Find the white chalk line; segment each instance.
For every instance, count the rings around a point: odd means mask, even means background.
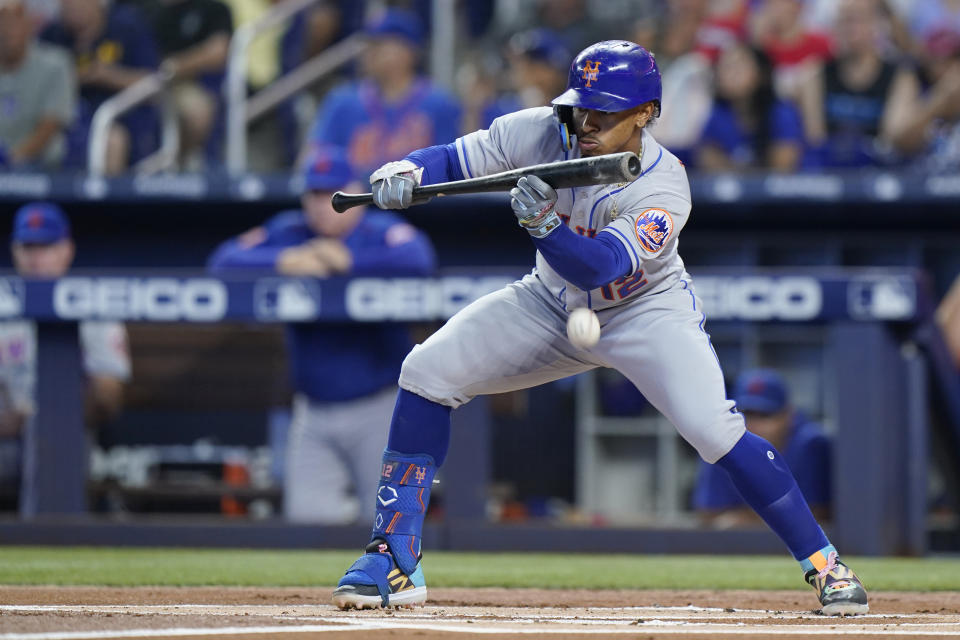
[[[105,631],[20,633],[0,634],[1,640],[104,640],[112,638],[153,638],[195,636],[217,636],[298,633],[317,633],[337,631],[369,631],[385,629],[398,629],[453,633],[496,634],[510,633],[547,635],[562,634],[595,635],[632,634],[651,632],[659,634],[691,634],[704,635],[717,633],[757,636],[788,635],[857,635],[862,636],[881,635],[888,636],[893,635],[943,637],[957,637],[958,630],[906,629],[885,629],[854,627],[847,627],[827,629],[821,626],[785,627],[751,627],[727,625],[712,625],[693,627],[654,627],[650,625],[638,625],[630,629],[518,629],[477,625],[450,625],[396,624],[373,622],[358,622],[347,628],[340,626],[304,625],[294,626],[226,627],[217,629],[201,628],[146,629]]]
[[[117,614],[134,613],[146,613],[170,615],[206,615],[229,616],[248,614],[259,616],[282,616],[286,619],[325,620],[330,616],[299,613],[305,611],[327,611],[333,608],[329,605],[288,605],[258,604],[244,605],[164,604],[160,605],[0,605],[0,611],[18,612],[107,613]],[[646,617],[675,618],[695,620],[734,617],[738,619],[764,619],[772,617],[829,621],[837,620],[811,611],[796,611],[749,609],[734,609],[730,611],[720,608],[678,607],[580,607],[572,608],[538,607],[543,611],[557,611],[551,614],[517,613],[516,617],[538,621],[607,620],[626,620],[611,614],[628,613],[630,619]],[[389,615],[379,610],[338,612],[338,619],[370,619],[363,616],[380,616],[384,619],[443,619],[444,615],[451,617],[492,617],[511,620],[509,611],[521,611],[522,607],[461,606],[449,607],[432,605],[418,608],[389,610]],[[960,624],[960,614],[910,613],[869,613],[857,615],[855,619],[899,619],[903,617],[940,620],[953,616]],[[490,615],[491,609],[503,612],[502,616]],[[456,613],[445,613],[450,608]]]
[[[826,635],[960,636],[960,616],[936,614],[870,614],[842,620],[805,612],[776,612],[768,610],[752,610],[686,607],[634,607],[565,609],[557,614],[511,614],[512,607],[496,607],[504,612],[501,617],[490,613],[491,607],[447,607],[435,606],[413,610],[401,609],[374,619],[352,611],[326,616],[308,616],[301,613],[330,608],[322,605],[218,605],[178,604],[174,605],[0,605],[2,612],[150,614],[172,616],[210,614],[233,616],[244,613],[266,618],[318,622],[323,624],[284,625],[208,628],[123,629],[112,631],[72,631],[0,634],[0,640],[100,640],[110,638],[153,638],[191,636],[226,636],[244,634],[317,633],[335,631],[367,631],[394,629],[456,633],[495,634],[635,634],[639,632],[653,632],[659,634],[713,634],[720,633],[755,636],[792,635]],[[819,620],[820,624],[751,625],[740,622],[722,622],[715,619],[726,617],[741,619],[769,618],[777,615],[794,620]],[[863,625],[851,621],[857,619],[897,620],[904,617],[925,621]],[[946,618],[954,618],[948,622],[933,622]],[[468,622],[471,612],[478,618]],[[456,619],[443,619],[442,614]],[[302,615],[291,615],[295,610]]]

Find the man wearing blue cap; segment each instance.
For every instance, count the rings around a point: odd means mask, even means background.
[[[334,145],[347,149],[349,160],[359,175],[366,176],[385,163],[419,148],[452,141],[459,133],[460,106],[454,97],[444,90],[433,86],[416,71],[424,39],[423,27],[417,15],[405,10],[389,9],[374,17],[365,28],[369,46],[362,59],[363,79],[333,90],[322,102],[308,138],[308,146]]]
[[[338,524],[369,517],[378,482],[377,472],[388,422],[393,411],[401,362],[411,345],[406,328],[396,324],[290,324],[287,329],[291,376],[295,393],[284,484],[284,512],[293,521]],[[392,212],[353,208],[339,215],[329,202],[334,191],[362,192],[343,151],[335,147],[317,148],[307,159],[301,210],[284,211],[257,227],[220,245],[208,262],[213,272],[268,271],[284,275],[322,278],[339,275],[417,276],[428,275],[435,269],[434,251],[427,237]]]
[[[829,517],[831,490],[831,448],[829,439],[819,424],[809,421],[803,413],[791,406],[786,383],[780,374],[773,370],[758,369],[743,372],[736,382],[735,405],[744,415],[748,430],[770,442],[782,453],[813,513],[820,519]],[[760,522],[751,509],[746,505],[725,471],[720,466],[701,463],[693,498],[694,507],[710,522],[721,527]]]
[[[507,58],[509,65],[509,76],[512,91],[486,106],[483,116],[483,128],[488,127],[496,117],[522,109],[547,105],[553,97],[564,91],[571,54],[558,34],[546,28],[537,28],[515,34],[507,44]]]
[[[0,323],[0,482],[11,483],[19,476],[20,436],[30,437],[30,418],[36,411],[34,396],[36,381],[36,327],[32,322],[17,320]],[[62,277],[69,271],[75,252],[69,221],[61,209],[53,203],[38,202],[24,205],[16,212],[11,237],[11,249],[14,267],[19,275],[28,279],[49,279]],[[122,405],[124,386],[131,372],[127,335],[123,325],[115,322],[82,322],[78,328],[87,382],[87,422],[88,428],[116,416]],[[21,511],[29,514],[31,488],[24,485],[21,495]]]

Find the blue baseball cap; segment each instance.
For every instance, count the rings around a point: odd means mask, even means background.
[[[16,243],[25,244],[53,244],[70,237],[70,224],[65,214],[59,206],[53,203],[45,202],[35,202],[26,204],[19,208],[15,214],[11,239]]]
[[[515,34],[509,41],[509,47],[512,52],[530,59],[540,61],[559,70],[567,71],[573,56],[562,39],[555,31],[545,28],[535,28]]]
[[[424,34],[422,22],[416,14],[410,11],[399,9],[387,9],[376,14],[367,24],[364,31],[367,36],[394,36],[407,40],[413,47],[419,47],[423,44]]]
[[[736,381],[735,400],[738,409],[743,412],[752,412],[768,414],[778,413],[788,405],[788,393],[785,381],[780,374],[775,371],[767,369],[756,369],[743,372]]]
[[[346,152],[343,148],[329,145],[313,147],[306,158],[303,170],[304,186],[305,190],[322,191],[335,191],[342,188],[355,179],[354,171],[348,160]]]

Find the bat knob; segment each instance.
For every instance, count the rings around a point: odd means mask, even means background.
[[[350,203],[346,193],[338,191],[331,196],[331,204],[334,210],[339,213],[342,213],[348,209],[355,205]]]

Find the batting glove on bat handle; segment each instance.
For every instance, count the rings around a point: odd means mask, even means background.
[[[521,177],[514,188],[510,191],[512,208],[520,226],[524,228],[534,237],[541,238],[545,237],[560,226],[561,222],[555,210],[558,195],[551,186],[535,175]]]
[[[374,204],[381,209],[404,209],[414,204],[413,189],[419,185],[423,169],[409,161],[403,160],[385,164],[370,176],[371,190]],[[424,199],[416,199],[417,203],[424,202]]]

